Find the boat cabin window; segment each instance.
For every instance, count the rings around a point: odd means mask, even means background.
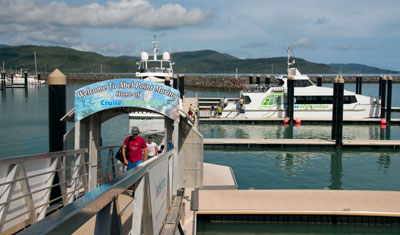
[[[244,104],[250,104],[251,102],[251,100],[249,96],[245,96],[243,97],[244,99]]]
[[[294,80],[294,86],[297,87],[305,87],[312,86],[312,83],[308,80]]]
[[[295,103],[298,104],[333,104],[333,96],[295,96]],[[352,96],[344,96],[344,101],[343,99],[344,104],[347,104],[356,103],[357,101],[356,97],[354,95]]]

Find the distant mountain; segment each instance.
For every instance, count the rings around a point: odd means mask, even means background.
[[[5,68],[9,70],[10,66],[13,70],[25,69],[29,71],[34,71],[34,51],[37,55],[38,70],[42,72],[51,71],[57,68],[66,73],[77,72],[93,72],[97,73],[101,71],[101,67],[103,67],[103,71],[108,72],[134,72],[137,68],[135,59],[123,57],[110,57],[101,55],[97,53],[80,51],[69,48],[54,46],[12,46],[0,48],[0,61],[5,61]]]
[[[395,71],[377,68],[375,67],[358,64],[351,63],[349,64],[329,64],[329,65],[336,73],[340,73],[341,72],[344,74],[348,73],[349,74],[385,74],[396,73],[400,73],[399,71]]]
[[[203,51],[198,51],[174,53],[171,55],[175,63],[175,71],[179,71],[181,73],[235,73],[237,67],[239,73],[286,73],[287,65],[287,58],[285,57],[266,58],[258,59],[241,59],[227,54],[223,54],[210,50],[201,50]],[[298,68],[300,68],[303,73],[335,73],[328,65],[309,62],[303,59],[296,59],[296,64]]]
[[[137,71],[137,67],[136,63],[139,59],[138,57],[126,56],[121,56],[115,57],[102,55],[97,53],[80,51],[69,48],[54,46],[16,46],[0,45],[0,61],[5,61],[5,68],[8,69],[18,70],[22,69],[34,72],[34,51],[37,55],[38,70],[41,72],[50,72],[56,68],[58,68],[65,73],[98,73],[102,70],[107,73],[133,73]],[[198,51],[180,52],[170,54],[175,64],[174,69],[175,73],[235,73],[237,67],[239,73],[251,73],[255,74],[260,73],[286,73],[287,63],[287,58],[283,57],[250,59],[241,59],[228,54],[221,53],[211,50],[202,50]],[[333,64],[329,65],[310,62],[296,57],[296,65],[303,74],[318,74],[335,73],[340,71],[340,66],[342,66],[343,73],[359,73],[361,67],[361,73],[388,73],[388,71],[362,65],[351,64],[345,65]]]

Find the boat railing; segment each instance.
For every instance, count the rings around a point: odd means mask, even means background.
[[[132,184],[137,183],[137,188],[135,194],[135,200],[128,204],[127,207],[133,203],[135,211],[139,211],[144,204],[140,204],[139,201],[146,200],[151,200],[147,190],[150,190],[149,179],[160,173],[160,169],[166,170],[170,169],[174,170],[174,160],[173,162],[174,150],[160,154],[158,157],[152,158],[130,171],[122,173],[111,180],[61,209],[49,216],[20,232],[20,234],[43,234],[47,233],[56,234],[71,234],[79,229],[94,216],[96,216],[96,221],[93,225],[95,234],[121,234],[121,217],[126,208],[119,209],[118,197],[127,190]],[[139,234],[141,230],[145,234],[154,229],[151,221],[146,221],[140,226],[142,214],[134,212],[132,221],[139,221],[132,225],[133,234]],[[174,180],[170,178],[164,183],[166,188],[171,189]],[[167,208],[172,198],[167,197],[164,203],[168,203]]]
[[[125,172],[125,167],[114,158],[115,149],[121,146],[98,147],[97,168],[93,168],[88,153],[88,149],[71,150],[29,155],[0,158],[0,233],[13,233],[27,226],[45,218],[45,216],[71,203],[86,194],[90,191],[90,181],[96,180],[95,187],[109,182],[120,175]],[[54,181],[57,176],[58,180]]]

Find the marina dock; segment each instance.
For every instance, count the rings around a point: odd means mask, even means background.
[[[284,149],[288,148],[301,149],[331,149],[335,148],[335,140],[307,139],[226,139],[208,138],[204,140],[204,148],[209,150],[213,149],[264,149],[273,148]],[[342,148],[348,148],[346,149],[356,148],[362,150],[378,149],[379,150],[396,150],[400,149],[400,140],[342,140],[343,144]]]
[[[203,217],[211,223],[252,223],[291,222],[343,224],[351,223],[375,225],[400,225],[400,203],[398,199],[400,196],[400,192],[394,191],[371,191],[349,190],[199,190],[196,192],[198,199],[198,203],[194,208],[198,216]]]
[[[206,124],[283,124],[284,118],[267,118],[261,119],[254,118],[250,119],[246,118],[200,118],[200,122]],[[372,125],[370,124],[380,125],[381,119],[377,118],[366,118],[362,119],[344,119],[343,122],[345,124],[359,124]],[[301,124],[329,124],[332,122],[332,118],[327,119],[317,118],[309,118],[305,119],[301,119]],[[391,125],[400,125],[400,118],[391,118]]]

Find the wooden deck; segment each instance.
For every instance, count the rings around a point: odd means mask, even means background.
[[[211,139],[204,139],[204,149],[217,149],[248,148],[264,148],[268,147],[275,148],[305,148],[310,149],[314,148],[319,149],[329,149],[335,147],[335,140],[307,139],[219,139],[215,138]],[[400,149],[400,140],[342,140],[343,148],[375,149],[388,150],[395,150]]]
[[[394,191],[387,191],[333,190],[199,190],[198,195],[198,209],[197,214],[272,214],[313,215],[341,215],[364,216],[377,216],[400,217],[400,192]]]

